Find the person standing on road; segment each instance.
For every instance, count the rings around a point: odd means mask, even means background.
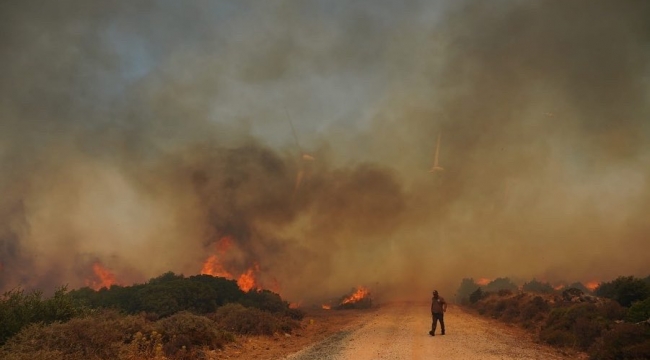
[[[445,335],[444,312],[446,312],[447,304],[444,298],[440,297],[437,290],[433,290],[433,295],[431,307],[432,319],[432,330],[428,333],[432,336],[435,336],[435,333],[438,321],[440,322],[441,330],[441,335]]]

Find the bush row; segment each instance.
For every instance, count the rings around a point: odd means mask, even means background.
[[[62,322],[84,315],[95,309],[114,309],[122,313],[131,315],[144,313],[152,321],[165,318],[184,311],[196,314],[213,314],[218,312],[223,319],[228,309],[243,314],[253,314],[268,320],[266,324],[269,330],[247,330],[243,333],[271,333],[280,329],[286,332],[293,326],[292,320],[300,320],[304,316],[301,310],[289,308],[289,304],[277,294],[267,290],[242,292],[233,280],[203,275],[188,277],[171,273],[166,273],[145,283],[131,286],[114,286],[96,291],[89,288],[84,288],[68,292],[65,288],[58,289],[53,297],[45,299],[40,291],[27,292],[16,290],[5,293],[0,299],[0,318],[2,322],[0,329],[0,345],[4,344],[8,339],[30,324]],[[239,307],[228,306],[228,304],[239,304]],[[248,321],[242,316],[241,322]],[[242,333],[235,328],[235,332]]]
[[[587,352],[592,360],[623,359],[641,359],[650,358],[650,288],[649,279],[639,279],[632,277],[620,277],[611,282],[601,284],[594,293],[600,297],[585,295],[577,288],[564,289],[560,296],[558,291],[551,291],[544,283],[534,282],[529,283],[528,292],[503,288],[496,291],[486,291],[480,287],[474,287],[470,278],[462,281],[460,291],[464,291],[466,297],[462,302],[477,310],[479,314],[512,323],[516,323],[537,333],[541,341],[557,347],[571,348]]]
[[[74,318],[64,323],[32,324],[24,328],[0,349],[0,358],[10,360],[53,359],[87,360],[94,359],[199,359],[208,357],[208,352],[222,347],[235,339],[235,334],[262,335],[271,335],[278,332],[289,333],[299,325],[298,321],[279,314],[275,314],[255,308],[247,308],[239,304],[226,304],[214,313],[199,315],[184,311],[156,320],[144,313],[136,315],[125,315],[115,310],[95,310],[84,316]]]

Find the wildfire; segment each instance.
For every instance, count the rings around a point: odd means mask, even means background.
[[[302,301],[297,301],[299,302],[292,302],[289,304],[289,308],[292,309],[297,309],[301,307],[302,303]]]
[[[485,278],[481,277],[476,280],[475,283],[480,286],[485,286],[489,284],[492,280],[488,278]]]
[[[256,262],[255,264],[239,277],[237,281],[238,285],[242,291],[247,292],[254,288],[260,288],[257,286],[256,275],[259,271],[259,266]]]
[[[257,275],[260,271],[259,264],[255,263],[243,273],[237,277],[229,270],[224,265],[221,260],[231,249],[234,245],[233,239],[228,236],[223,236],[216,244],[216,254],[210,255],[202,265],[201,274],[208,275],[230,279],[237,279],[237,284],[241,290],[247,292],[252,289],[259,289],[260,287],[257,280]],[[278,289],[280,284],[276,284]]]
[[[323,304],[322,307],[322,309],[329,310],[331,309],[331,305],[325,304]]]
[[[361,286],[357,288],[357,289],[352,295],[344,299],[341,303],[341,305],[350,303],[354,303],[359,301],[363,299],[367,296],[369,295],[369,290],[366,288]]]
[[[86,283],[87,285],[95,290],[98,290],[102,288],[109,288],[113,285],[117,283],[115,275],[105,268],[98,262],[95,262],[92,267],[95,275],[98,280],[87,280]]]
[[[593,292],[600,284],[599,282],[594,280],[595,281],[591,281],[587,282],[584,284],[586,288]]]
[[[225,270],[219,259],[217,255],[211,255],[205,262],[202,267],[201,274],[212,275],[210,276],[229,278],[233,278],[232,274]]]
[[[566,287],[565,286],[564,284],[560,284],[555,286],[554,287],[555,290],[560,290]]]

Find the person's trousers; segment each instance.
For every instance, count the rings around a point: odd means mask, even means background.
[[[444,318],[443,313],[432,313],[432,333],[435,333],[438,320],[440,323],[441,329],[441,333],[444,334],[445,333],[445,329]]]

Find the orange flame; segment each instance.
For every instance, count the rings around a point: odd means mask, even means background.
[[[560,284],[555,286],[554,287],[555,290],[560,290],[566,287],[565,286],[564,284]]]
[[[584,284],[586,288],[593,292],[600,284],[600,282],[595,280],[587,282]]]
[[[292,309],[297,309],[301,307],[302,303],[302,301],[297,301],[299,302],[292,302],[289,304],[289,308]]]
[[[363,299],[369,294],[369,290],[361,286],[357,288],[357,289],[352,295],[347,298],[344,299],[341,303],[341,305],[351,303],[355,303],[362,300]]]
[[[331,309],[331,305],[323,304],[322,307],[322,309],[329,310]]]
[[[259,289],[259,286],[257,286],[256,275],[259,271],[259,266],[256,262],[255,264],[239,277],[237,281],[238,285],[242,291],[247,292],[254,288]]]
[[[229,278],[234,277],[229,272],[225,270],[219,259],[217,255],[211,255],[205,262],[202,267],[201,274],[212,275],[210,276]]]
[[[204,263],[201,270],[201,274],[211,275],[211,276],[228,278],[231,279],[233,278],[232,274],[226,270],[220,260],[218,255],[211,255]],[[217,252],[220,256],[224,254],[232,247],[233,241],[229,236],[224,236],[216,244]]]
[[[480,286],[485,286],[489,284],[492,280],[488,278],[485,278],[481,277],[476,280],[475,283]]]
[[[95,262],[92,267],[95,275],[99,280],[87,280],[86,283],[87,285],[95,290],[98,290],[102,288],[109,288],[113,285],[117,283],[115,275],[105,268],[98,262]]]

